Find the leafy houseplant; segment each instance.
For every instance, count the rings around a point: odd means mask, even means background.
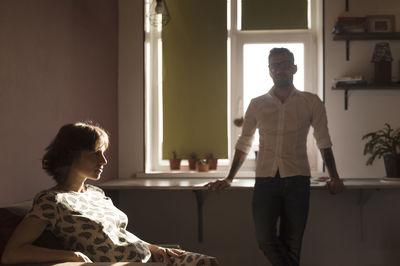
[[[240,127],[243,125],[244,120],[243,115],[242,117],[234,119],[234,120],[233,122],[235,126]]]
[[[180,170],[180,167],[181,159],[177,158],[177,154],[176,151],[171,152],[173,153],[173,158],[169,159],[170,165],[170,169],[173,170]]]
[[[189,170],[194,170],[196,169],[196,165],[197,161],[198,161],[197,156],[195,153],[191,153],[190,156],[190,158],[188,160],[189,166]]]
[[[202,159],[200,160],[198,160],[197,165],[198,168],[197,168],[199,172],[207,172],[209,169],[209,165],[207,161],[208,160]]]
[[[371,166],[375,159],[383,157],[385,166],[386,172],[387,177],[400,177],[400,129],[394,130],[387,122],[383,128],[375,132],[368,133],[361,138],[367,141],[364,148],[364,155],[371,154],[371,157],[367,160],[366,164]]]

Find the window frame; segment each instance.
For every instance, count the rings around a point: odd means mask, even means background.
[[[227,16],[232,20],[228,22],[228,40],[231,54],[230,55],[231,62],[228,70],[230,78],[229,86],[230,98],[229,129],[230,135],[228,140],[230,152],[229,162],[231,161],[236,143],[241,133],[241,128],[237,127],[233,125],[233,119],[244,116],[246,110],[243,110],[243,88],[244,84],[243,75],[243,49],[245,44],[280,43],[304,43],[304,79],[308,82],[305,86],[305,90],[319,95],[323,100],[323,76],[322,67],[322,1],[318,0],[309,0],[308,5],[308,29],[298,30],[241,30],[241,0],[232,0],[227,2],[229,3],[231,16]],[[308,143],[310,157],[315,159],[310,163],[313,171],[322,171],[322,159],[316,146],[314,143]],[[242,165],[241,170],[245,171],[254,170],[256,166],[256,159],[247,159]],[[309,135],[308,142],[313,139]],[[310,86],[309,81],[312,81]]]
[[[241,0],[227,0],[227,105],[228,159],[218,160],[218,171],[228,171],[237,139],[241,132],[241,128],[233,126],[233,119],[242,116],[245,112],[240,104],[243,100],[242,90],[243,84],[243,45],[250,43],[264,43],[303,42],[305,51],[304,57],[305,63],[305,80],[312,80],[311,90],[306,90],[317,94],[323,99],[323,43],[322,33],[323,29],[322,16],[323,0],[309,0],[309,29],[303,30],[255,30],[243,31],[237,26],[241,23],[238,17],[241,7]],[[149,8],[152,0],[144,0],[144,16],[145,58],[144,62],[145,74],[145,173],[170,171],[168,160],[162,160],[162,108],[162,54],[161,25],[157,28],[150,26],[148,19]],[[248,159],[241,167],[241,171],[255,171],[255,160]],[[322,171],[322,159],[318,152],[317,159],[317,168],[311,170],[316,171]],[[183,159],[181,170],[188,170],[187,161]]]

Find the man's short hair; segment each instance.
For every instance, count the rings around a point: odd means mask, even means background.
[[[294,56],[293,54],[289,49],[285,48],[274,48],[270,50],[270,55],[269,53],[268,61],[270,61],[271,56],[273,56],[279,54],[285,53],[289,55],[292,62],[294,65]]]

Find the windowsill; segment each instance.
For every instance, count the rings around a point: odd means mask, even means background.
[[[120,179],[112,180],[99,184],[100,188],[111,190],[147,189],[160,190],[208,190],[204,185],[218,178],[224,177],[225,172],[208,172],[206,176],[202,173],[172,173],[163,173],[153,173],[139,174],[136,178],[128,179]],[[400,189],[400,181],[391,180],[387,181],[382,178],[342,178],[344,183],[345,189]],[[234,179],[231,186],[228,190],[245,189],[253,189],[255,180],[254,177],[250,177],[249,173],[243,172]],[[326,189],[326,181],[320,181],[316,179],[318,175],[311,178],[311,189]]]
[[[164,179],[162,178],[171,179],[169,178],[178,179],[197,179],[202,178],[206,179],[211,178],[224,178],[228,175],[228,170],[220,170],[204,172],[184,170],[177,170],[175,171],[156,171],[145,173],[137,173],[135,178],[146,179]],[[236,174],[235,179],[255,179],[255,171],[240,171]],[[327,174],[322,172],[311,172],[311,176],[315,178],[323,176],[327,176]]]
[[[135,178],[154,179],[152,178],[159,179],[167,178],[182,179],[193,179],[206,178],[204,179],[211,178],[222,178],[227,177],[228,171],[217,170],[213,170],[206,172],[193,171],[185,170],[177,170],[173,171],[156,171],[145,173],[137,173]],[[255,171],[239,171],[236,176],[236,178],[246,179],[255,178]]]

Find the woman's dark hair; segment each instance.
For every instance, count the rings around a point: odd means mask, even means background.
[[[42,159],[42,167],[49,175],[53,177],[58,184],[63,183],[68,174],[73,161],[78,158],[83,150],[91,150],[96,151],[103,147],[104,145],[107,150],[109,144],[108,135],[105,130],[91,122],[80,122],[72,124],[67,124],[61,127],[54,139],[46,149],[46,152]]]

